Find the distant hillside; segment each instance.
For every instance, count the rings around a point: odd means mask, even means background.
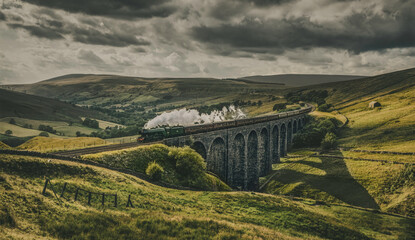
[[[1,89],[0,90],[0,118],[9,117],[17,117],[41,120],[62,121],[73,121],[75,122],[80,121],[80,117],[104,117],[103,113],[99,113],[56,100],[48,98],[37,96]]]
[[[252,88],[256,90],[274,88],[284,88],[279,84],[267,84],[236,79],[193,78],[145,78],[110,75],[73,74],[54,78],[32,84],[12,85],[7,85],[2,87],[12,90],[42,96],[87,103],[87,100],[101,98],[116,98],[125,102],[141,102],[143,96],[152,96],[151,100],[147,98],[145,102],[155,101],[158,99],[176,97],[187,98],[225,95],[231,93],[244,92]]]
[[[92,106],[97,110],[104,112],[119,120],[116,122],[125,125],[143,125],[150,119],[155,117],[156,113],[184,107],[191,108],[204,107],[213,105],[218,108],[212,110],[221,110],[224,106],[228,106],[237,101],[244,101],[251,106],[260,101],[264,102],[272,99],[277,100],[278,90],[286,88],[282,85],[270,83],[259,83],[234,79],[194,78],[144,78],[109,75],[74,74],[59,77],[32,84],[12,85],[3,85],[2,88],[34,95],[53,98],[83,106]]]
[[[272,75],[260,76],[262,75],[254,76],[249,76],[241,78],[240,79],[253,81],[254,82],[273,83],[277,83],[292,87],[297,87],[306,86],[324,83],[344,81],[357,79],[364,78],[364,76],[344,75],[326,75],[304,74],[284,74],[282,75]]]
[[[334,105],[334,109],[336,109],[349,118],[348,128],[342,131],[340,143],[345,146],[356,147],[366,149],[374,149],[396,151],[413,151],[415,147],[415,69],[414,68],[366,78],[333,83],[329,83],[306,87],[287,89],[286,93],[290,92],[295,96],[305,95],[305,93],[314,90],[328,90],[327,103]],[[368,108],[369,102],[376,100],[383,106],[376,109],[372,109]]]

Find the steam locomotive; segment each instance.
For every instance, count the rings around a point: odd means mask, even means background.
[[[142,142],[149,142],[162,140],[168,138],[200,133],[229,128],[243,126],[248,125],[280,119],[300,114],[312,112],[312,106],[307,107],[302,109],[271,115],[243,119],[224,121],[215,123],[196,125],[185,127],[181,126],[167,127],[162,127],[150,129],[143,129],[141,133],[141,137],[138,138],[137,141]]]

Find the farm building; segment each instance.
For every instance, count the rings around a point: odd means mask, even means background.
[[[376,101],[373,101],[369,103],[369,108],[373,108],[372,109],[377,107],[381,107],[381,104],[380,103]]]

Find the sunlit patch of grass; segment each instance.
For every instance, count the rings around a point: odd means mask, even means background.
[[[414,211],[415,206],[411,201],[415,196],[414,192],[409,191],[415,184],[412,179],[400,180],[401,184],[396,184],[397,178],[406,170],[404,165],[388,163],[329,158],[319,158],[318,155],[311,157],[307,154],[302,157],[282,158],[282,162],[273,166],[273,177],[264,188],[263,191],[269,193],[291,195],[310,198],[335,203],[346,203],[357,206],[369,207],[406,215],[412,215]],[[346,151],[342,153],[330,153],[332,154],[373,159],[375,155],[380,159],[388,159],[388,157],[395,157],[390,159],[402,161],[413,162],[413,156],[389,155],[356,153]]]
[[[0,149],[11,149],[11,147],[4,143],[0,141]]]
[[[86,137],[70,138],[66,139],[46,137],[42,137],[38,136],[29,140],[21,145],[17,147],[17,149],[24,150],[36,151],[45,152],[51,152],[63,150],[81,149],[82,148],[91,147],[110,144],[104,140],[99,138]]]
[[[415,107],[414,103],[415,87],[404,89],[395,93],[377,97],[376,100],[382,104],[382,108],[372,109],[368,109],[368,101],[355,100],[352,105],[341,110],[350,120],[348,127],[341,132],[340,144],[345,146],[356,147],[362,149],[372,149],[379,150],[400,151],[407,152],[413,150],[415,146]]]
[[[342,155],[346,157],[350,157],[357,158],[367,159],[382,160],[394,162],[411,163],[415,163],[415,155],[404,155],[384,154],[372,153],[358,152],[346,151],[342,151]]]

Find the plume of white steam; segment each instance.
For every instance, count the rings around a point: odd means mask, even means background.
[[[204,124],[223,121],[225,120],[238,119],[245,118],[246,116],[240,108],[236,108],[233,104],[228,107],[223,107],[222,111],[215,110],[208,114],[200,114],[198,110],[192,109],[187,109],[185,108],[168,112],[164,112],[160,115],[157,116],[145,124],[144,129],[154,128],[160,126],[189,126],[197,124]]]

